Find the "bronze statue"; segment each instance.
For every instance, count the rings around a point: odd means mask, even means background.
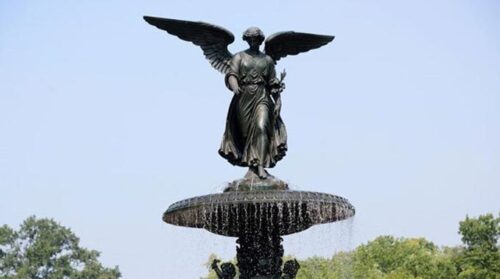
[[[225,130],[219,152],[231,164],[250,168],[251,172],[255,174],[262,179],[266,179],[269,175],[265,169],[274,167],[276,163],[285,156],[287,149],[287,136],[285,126],[280,116],[281,104],[280,96],[285,87],[283,80],[285,76],[284,71],[279,80],[276,75],[275,65],[278,60],[288,55],[294,55],[320,47],[332,41],[335,37],[329,36],[295,32],[291,31],[274,33],[265,40],[265,54],[259,50],[265,38],[263,32],[257,27],[248,28],[243,34],[243,39],[249,44],[249,48],[234,55],[229,52],[227,47],[234,41],[234,34],[221,27],[206,23],[145,16],[147,22],[183,40],[189,41],[200,47],[212,66],[224,74],[226,85],[234,94],[228,112]]]
[[[295,259],[285,262],[283,269],[283,272],[282,279],[292,279],[296,278],[299,268],[300,270],[300,265],[296,259]]]

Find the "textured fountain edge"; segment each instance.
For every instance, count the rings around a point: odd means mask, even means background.
[[[265,190],[261,191],[226,192],[193,197],[176,202],[169,206],[163,215],[163,220],[166,221],[166,215],[181,210],[189,210],[187,209],[208,205],[212,205],[243,203],[257,203],[280,202],[290,201],[320,203],[342,203],[349,206],[349,209],[352,210],[352,215],[345,217],[349,218],[355,215],[355,208],[346,198],[326,193],[306,191],[282,190]]]

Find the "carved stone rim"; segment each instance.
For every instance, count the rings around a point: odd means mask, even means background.
[[[354,212],[354,208],[346,198],[330,194],[318,192],[282,190],[265,190],[261,191],[253,191],[231,192],[212,194],[190,198],[176,202],[169,206],[165,213],[166,214],[182,209],[186,209],[192,207],[198,207],[202,205],[237,204],[240,203],[250,203],[289,202],[294,201],[320,203],[337,203],[346,204]]]

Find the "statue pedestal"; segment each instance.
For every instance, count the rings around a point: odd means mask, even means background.
[[[281,268],[283,262],[282,259],[284,252],[283,247],[281,243],[283,239],[279,235],[278,233],[268,232],[264,231],[257,231],[240,236],[236,242],[239,246],[237,248],[237,264],[240,274],[240,279],[267,278],[272,279],[277,278],[281,278],[282,273]]]
[[[289,190],[288,185],[286,182],[279,179],[269,174],[265,179],[260,178],[257,174],[250,169],[245,176],[241,179],[235,180],[229,184],[224,190],[224,192],[244,191],[277,190]]]

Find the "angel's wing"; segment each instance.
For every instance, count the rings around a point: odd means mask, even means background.
[[[229,63],[233,55],[228,50],[227,46],[234,41],[234,35],[229,31],[221,27],[209,23],[188,21],[172,19],[144,16],[144,20],[150,24],[169,33],[178,37],[183,40],[191,42],[196,45],[201,47],[205,56],[213,67],[217,70],[223,73],[227,73],[230,68]]]
[[[266,39],[265,48],[265,53],[273,58],[275,62],[284,57],[288,55],[294,55],[314,49],[318,48],[330,42],[334,39],[334,36],[312,34],[306,33],[302,33],[291,31],[284,32],[279,32],[271,35]]]

